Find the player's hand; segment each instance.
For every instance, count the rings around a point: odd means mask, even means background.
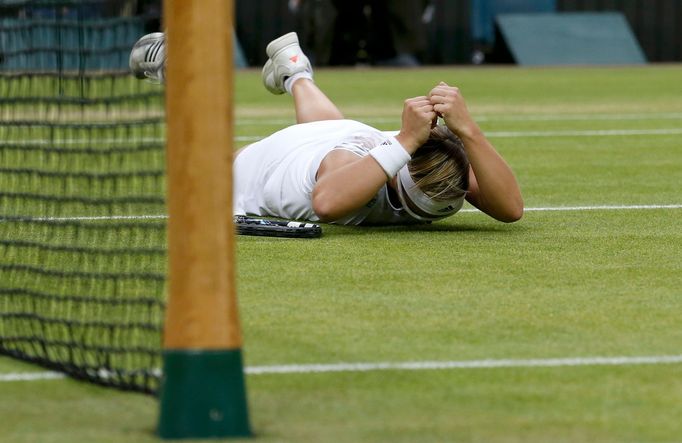
[[[411,155],[426,142],[430,134],[432,123],[437,117],[430,100],[424,96],[406,99],[402,115],[402,126],[400,131],[396,138],[410,155]]]
[[[450,86],[441,81],[437,86],[432,89],[429,94],[429,100],[433,107],[435,112],[444,119],[445,123],[449,129],[459,136],[465,136],[470,133],[477,127],[467,108],[465,101],[459,89],[460,88]]]

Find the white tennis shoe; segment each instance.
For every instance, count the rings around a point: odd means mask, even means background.
[[[165,66],[166,56],[165,37],[164,33],[156,32],[141,37],[134,45],[130,54],[129,63],[130,69],[135,76],[140,79],[148,78],[159,82],[163,82],[165,77]]]
[[[268,91],[274,94],[282,94],[285,92],[284,83],[286,79],[297,73],[307,71],[312,75],[312,68],[308,58],[300,48],[298,38],[296,32],[291,32],[280,37],[270,42],[266,48],[266,52],[269,58],[263,67],[262,76],[264,85]]]

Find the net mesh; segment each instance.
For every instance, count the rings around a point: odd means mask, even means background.
[[[34,362],[96,383],[150,393],[158,391],[160,359],[160,336],[164,306],[165,268],[164,125],[162,88],[158,85],[136,79],[127,72],[130,47],[145,31],[145,23],[159,18],[130,14],[129,2],[95,1],[0,1],[0,353]]]

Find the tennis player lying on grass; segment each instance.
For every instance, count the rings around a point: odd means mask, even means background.
[[[269,58],[263,69],[264,86],[274,94],[290,93],[294,99],[297,123],[240,150],[234,161],[234,213],[346,224],[404,224],[429,222],[453,215],[462,207],[464,199],[495,219],[505,222],[519,221],[523,213],[523,202],[519,187],[511,169],[486,138],[468,112],[460,90],[441,82],[426,95],[405,100],[400,131],[394,137],[357,121],[345,120],[341,112],[314,83],[311,65],[299,46],[296,33],[289,33],[271,42],[266,49]],[[131,52],[130,67],[139,78],[148,77],[163,81],[165,54],[163,33],[156,33],[141,38]],[[440,116],[446,125],[435,125]]]

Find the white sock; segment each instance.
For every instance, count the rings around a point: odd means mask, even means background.
[[[303,71],[296,73],[289,77],[284,81],[284,88],[291,96],[293,84],[299,79],[304,78],[313,81],[312,73],[308,71]]]

